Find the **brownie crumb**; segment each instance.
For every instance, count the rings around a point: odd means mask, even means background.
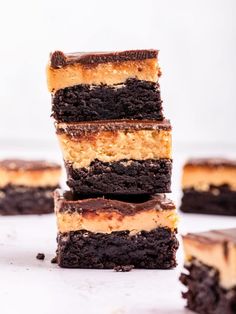
[[[56,256],[52,258],[51,261],[52,264],[57,264],[57,256]]]
[[[45,258],[45,254],[43,253],[38,253],[36,257],[38,260],[44,260]]]
[[[114,271],[119,272],[127,272],[131,271],[134,267],[134,265],[117,265],[119,266],[115,266],[113,269]]]

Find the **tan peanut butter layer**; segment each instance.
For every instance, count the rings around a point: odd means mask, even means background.
[[[106,84],[110,85],[117,84],[121,84],[129,78],[135,78],[153,82],[157,82],[158,78],[161,74],[157,59],[158,51],[154,50],[139,50],[135,51],[130,51],[107,53],[103,52],[99,53],[83,53],[65,54],[59,51],[52,53],[47,68],[47,76],[48,88],[51,93],[54,93],[58,90],[67,87],[80,84],[95,84],[93,85]]]
[[[24,186],[35,187],[58,186],[61,174],[61,168],[58,164],[45,162],[46,161],[33,161],[19,160],[14,159],[10,160],[4,160],[0,161],[0,188],[10,184],[13,185],[18,185]]]
[[[229,166],[223,165],[213,166],[197,164],[186,164],[183,169],[182,184],[182,189],[190,188],[194,188],[200,191],[207,191],[210,185],[221,186],[219,185],[227,184],[232,190],[236,190],[236,166]]]
[[[65,200],[56,190],[55,197],[55,208],[57,219],[58,228],[59,232],[67,232],[79,230],[85,230],[97,233],[109,233],[116,231],[129,230],[131,234],[135,234],[143,230],[150,231],[159,227],[168,227],[174,232],[177,227],[178,218],[174,204],[164,196],[159,195],[155,196],[148,201],[141,203],[129,203],[122,201],[101,198],[78,200]]]
[[[57,131],[58,137],[62,150],[65,161],[72,163],[74,168],[90,167],[89,166],[93,160],[97,159],[103,162],[113,162],[125,159],[141,160],[154,159],[171,158],[171,129],[169,121],[161,122],[139,122],[135,121],[131,122],[108,122],[104,124],[98,122],[87,124],[83,123],[71,124],[62,123],[57,125]]]
[[[190,233],[183,237],[183,243],[185,255],[185,259],[186,263],[190,261],[190,263],[192,258],[194,258],[203,263],[211,267],[216,268],[219,272],[220,283],[222,287],[227,289],[232,287],[236,285],[236,228],[233,229],[217,230],[207,232],[197,233]]]

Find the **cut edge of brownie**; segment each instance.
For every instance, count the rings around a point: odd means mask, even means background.
[[[107,269],[112,269],[117,266],[134,265],[135,268],[154,269],[170,269],[176,266],[176,251],[179,245],[176,237],[176,233],[171,231],[169,228],[159,227],[149,232],[142,231],[135,235],[130,235],[128,231],[117,231],[109,234],[99,233],[94,233],[84,230],[62,233],[58,233],[57,241],[58,241],[57,256],[58,266],[66,268],[84,268]]]
[[[203,191],[197,190],[193,188],[184,189],[180,209],[181,211],[187,213],[212,214],[222,215],[235,216],[236,214],[236,191],[231,190],[229,186],[226,184],[219,186],[211,185],[208,191]]]
[[[52,97],[52,117],[58,122],[79,122],[86,121],[109,120],[122,119],[145,120],[163,120],[164,118],[162,111],[162,104],[159,85],[158,83],[143,81],[134,78],[128,80],[120,86],[118,85],[107,85],[103,84],[99,85],[87,85],[83,84],[64,88],[57,91]]]
[[[124,160],[126,159],[115,162],[104,162],[97,160],[92,162],[89,168],[74,169],[70,163],[65,162],[66,172],[67,170],[67,183],[73,192],[86,195],[91,194],[95,195],[130,194],[136,195],[137,194],[146,194],[167,193],[171,192],[170,188],[171,184],[172,161],[171,159],[147,160]]]
[[[11,185],[7,185],[7,186],[0,188],[0,215],[25,215],[38,214],[38,215],[52,213],[54,212],[53,191],[59,187],[59,186],[50,187],[52,186],[43,187],[34,187]]]
[[[208,266],[193,258],[188,264],[185,264],[186,272],[181,274],[180,279],[181,283],[187,288],[187,291],[182,293],[183,298],[187,300],[187,308],[198,313],[205,314],[223,314],[232,314],[236,313],[236,286],[232,288],[227,290],[221,287],[219,283],[219,273],[217,269]]]

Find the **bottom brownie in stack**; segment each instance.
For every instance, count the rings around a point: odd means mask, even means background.
[[[185,254],[185,267],[187,272],[182,274],[180,278],[181,282],[186,286],[188,290],[182,294],[187,301],[187,307],[196,312],[202,314],[231,314],[236,313],[236,228],[231,229],[217,230],[207,232],[195,233],[190,233],[183,237],[183,242]]]
[[[0,215],[6,215],[39,214],[52,213],[54,209],[53,198],[53,192],[59,185],[59,181],[61,173],[61,168],[59,164],[43,161],[35,160],[29,161],[27,160],[11,159],[0,161]]]
[[[178,242],[176,238],[177,226],[177,214],[174,204],[163,195],[157,195],[150,197],[141,197],[132,202],[126,199],[121,200],[102,198],[74,199],[70,191],[63,193],[59,190],[55,191],[55,209],[57,217],[58,229],[58,240],[57,259],[59,266],[71,268],[111,268],[122,265],[133,265],[137,268],[164,269],[169,269],[176,266],[176,251],[178,247]]]

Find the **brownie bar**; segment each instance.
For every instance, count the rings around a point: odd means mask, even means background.
[[[215,186],[211,185],[207,191],[200,191],[193,189],[195,188],[184,189],[183,192],[182,202],[180,208],[181,211],[188,213],[211,214],[235,216],[236,214],[236,191],[232,191],[228,185]]]
[[[52,116],[59,122],[74,122],[87,121],[104,120],[117,119],[158,120],[163,120],[162,105],[160,94],[159,83],[143,81],[135,79],[129,79],[121,85],[107,85],[103,84],[99,85],[88,85],[82,84],[58,90],[52,97]]]
[[[183,170],[182,185],[183,192],[182,203],[180,209],[184,212],[206,214],[236,215],[236,161],[223,158],[198,158],[189,160],[185,165]]]
[[[145,194],[166,193],[171,192],[171,182],[172,160],[168,159],[161,159],[159,160],[122,160],[115,162],[103,162],[96,160],[92,162],[89,168],[74,169],[70,163],[65,163],[68,179],[67,183],[74,193],[75,192],[81,194],[108,195],[111,194]]]
[[[83,230],[73,232],[59,233],[57,238],[58,244],[57,257],[59,266],[69,268],[88,268],[111,269],[116,266],[125,265],[133,265],[137,268],[156,269],[170,269],[176,266],[176,251],[178,248],[178,242],[174,233],[170,229],[161,227],[149,232],[143,231],[136,235],[130,236],[129,231],[125,231],[113,232],[109,234],[98,233],[94,233]]]
[[[67,171],[68,184],[75,192],[87,194],[143,194],[161,193],[170,192],[171,168],[172,163],[171,156],[171,126],[169,120],[159,121],[130,121],[125,120],[121,121],[108,120],[85,123],[61,123],[57,124],[57,133],[61,146]]]
[[[188,288],[187,292],[182,293],[183,297],[187,300],[187,307],[191,310],[197,313],[204,314],[236,314],[236,286],[229,289],[222,288],[219,284],[219,272],[214,268],[206,265],[196,260],[192,260],[189,264],[185,266],[187,273],[182,273],[180,279],[181,282]]]
[[[175,254],[178,247],[178,242],[175,235],[177,230],[178,218],[175,206],[172,201],[162,194],[151,196],[142,196],[135,198],[125,198],[122,194],[122,198],[93,197],[85,198],[80,195],[75,195],[71,191],[63,192],[57,189],[54,194],[56,217],[57,215],[58,237],[57,261],[61,267],[82,268],[112,268],[116,266],[134,265],[139,268],[171,268],[176,265]]]
[[[0,189],[0,215],[13,215],[42,214],[51,213],[54,211],[53,192],[59,186],[37,187],[16,186],[8,185]]]
[[[225,313],[227,314],[236,313],[236,228],[227,229],[213,230],[205,232],[193,233],[189,233],[183,237],[183,244],[185,256],[185,267],[188,273],[183,273],[180,278],[181,282],[186,286],[188,290],[182,294],[187,301],[187,307],[201,314],[218,314]]]
[[[32,214],[38,214],[51,213],[54,209],[52,192],[58,187],[61,173],[61,168],[58,164],[41,160],[6,159],[0,161],[0,215]]]

